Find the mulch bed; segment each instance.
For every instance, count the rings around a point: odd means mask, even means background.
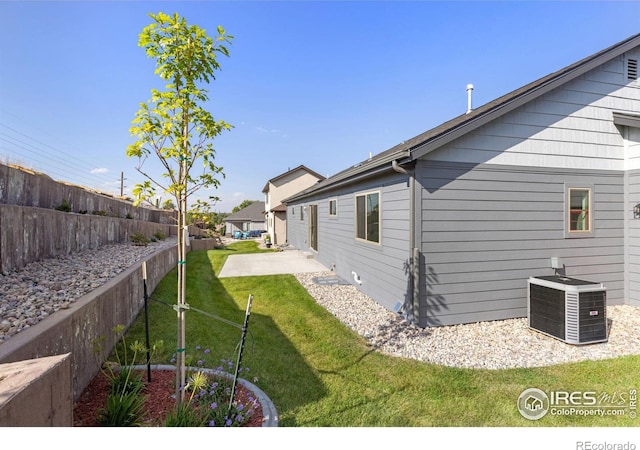
[[[146,398],[145,405],[145,420],[148,426],[162,426],[167,412],[175,406],[175,401],[173,397],[175,393],[175,372],[170,370],[152,370],[151,377],[151,382],[147,382],[147,372],[142,373],[145,384],[145,388],[143,392]],[[104,373],[100,372],[83,392],[78,400],[74,405],[73,415],[74,427],[99,427],[98,418],[99,410],[105,407],[109,386],[109,382]],[[249,421],[242,427],[261,427],[263,420],[262,407],[258,404],[255,412]],[[253,394],[239,382],[236,389],[236,398],[243,401]]]

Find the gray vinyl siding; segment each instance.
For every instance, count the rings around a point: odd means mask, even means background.
[[[624,57],[620,56],[597,68],[536,99],[460,138],[431,155],[430,159],[481,164],[496,164],[541,167],[556,167],[610,170],[624,170],[625,155],[620,130],[613,124],[612,112],[633,113],[640,111],[640,86],[628,84],[625,78]]]
[[[550,257],[559,257],[566,275],[604,283],[607,288],[608,304],[624,304],[624,175],[623,171],[593,171],[463,164],[421,160],[418,165],[417,177],[421,187],[421,209],[420,214],[423,294],[421,299],[420,326],[444,325],[520,317],[526,316],[526,289],[528,277],[553,274],[550,264]],[[564,238],[565,190],[566,184],[594,186],[594,237],[571,239]]]
[[[298,249],[313,252],[315,258],[329,269],[333,267],[337,275],[350,283],[388,309],[394,311],[406,301],[407,289],[407,279],[405,268],[409,255],[408,239],[409,227],[409,194],[406,176],[395,174],[330,192],[326,195],[308,199],[301,203],[294,203],[287,205],[288,218],[287,231],[288,242]],[[381,231],[379,244],[358,241],[355,237],[355,195],[370,192],[380,192]],[[318,252],[309,249],[309,226],[308,208],[302,222],[300,218],[300,206],[314,205],[318,205]],[[337,200],[337,216],[329,217],[329,200]],[[363,284],[357,286],[351,272],[357,272]],[[295,215],[291,214],[295,207]]]
[[[640,203],[640,170],[634,170],[627,173],[629,189],[629,200],[627,208],[628,226],[628,244],[627,248],[628,252],[628,296],[629,304],[636,306],[640,306],[640,218],[636,219],[633,213],[633,209],[636,204]]]

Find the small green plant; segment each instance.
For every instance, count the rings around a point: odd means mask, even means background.
[[[141,392],[133,391],[131,392],[110,393],[107,398],[105,408],[99,412],[98,423],[103,426],[126,427],[142,426],[144,422],[143,418],[145,402],[145,397],[141,395]]]
[[[153,235],[156,239],[161,241],[166,239],[166,236],[161,230],[157,230]]]
[[[107,212],[103,210],[95,210],[91,213],[94,215],[101,216],[106,216],[107,214]]]
[[[81,214],[87,214],[88,211],[86,210],[79,210],[78,213]]]
[[[129,213],[126,214],[126,219],[133,219],[133,216]]]
[[[144,235],[144,234],[140,233],[136,233],[131,236],[131,241],[134,245],[143,246],[147,246],[150,241],[151,240]]]
[[[104,337],[94,341],[94,352],[99,359],[101,370],[109,381],[109,392],[105,406],[98,414],[98,421],[101,426],[139,426],[143,424],[145,399],[143,392],[145,386],[141,374],[134,372],[134,366],[138,357],[146,352],[146,347],[137,340],[128,346],[124,334],[124,325],[119,325],[113,328],[113,332],[119,339],[121,343],[122,355],[116,346],[114,353],[116,361],[114,365],[105,362],[103,347]],[[158,345],[151,350],[156,351]]]
[[[71,207],[67,200],[65,199],[63,199],[60,205],[56,206],[55,209],[59,211],[66,212],[71,212]]]

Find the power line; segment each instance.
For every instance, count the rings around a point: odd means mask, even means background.
[[[59,169],[62,163],[62,167],[68,175],[70,169],[78,170],[80,175],[81,176],[86,177],[86,170],[82,168],[72,161],[62,160],[49,152],[41,151],[37,148],[30,146],[26,142],[19,140],[0,132],[0,141],[6,142],[2,149],[16,153],[16,148],[24,150],[18,156],[24,157],[26,152],[36,156],[32,158],[41,163],[46,162],[47,165],[58,165]],[[95,181],[95,178],[103,178],[100,176],[90,179]],[[44,161],[38,158],[45,158],[45,161]],[[102,180],[107,181],[106,177]]]
[[[6,124],[0,123],[0,126],[10,131],[15,135],[0,131],[0,140],[5,143],[0,149],[18,157],[21,164],[26,162],[32,165],[34,160],[42,166],[36,169],[49,175],[56,174],[63,180],[70,182],[69,177],[80,180],[83,184],[103,192],[110,190],[117,194],[117,185],[110,176],[100,173],[90,173],[96,168],[89,163],[30,136]],[[23,160],[26,156],[28,161]]]

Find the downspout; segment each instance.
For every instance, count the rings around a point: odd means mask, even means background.
[[[415,169],[407,169],[400,166],[397,160],[392,160],[392,166],[393,170],[399,173],[409,176],[410,207],[409,216],[410,220],[409,227],[409,272],[411,280],[411,311],[406,311],[407,319],[412,323],[418,325],[419,321],[419,307],[420,287],[419,264],[419,250],[416,246],[415,240],[415,233],[416,227],[415,220],[416,214],[415,174]]]

